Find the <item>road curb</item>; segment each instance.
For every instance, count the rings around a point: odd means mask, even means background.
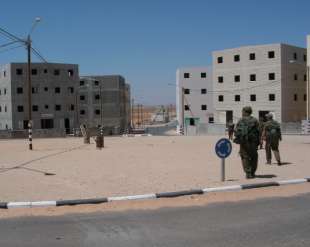
[[[244,190],[259,188],[279,186],[293,184],[298,184],[310,182],[310,177],[308,178],[276,181],[248,184],[226,186],[203,188],[205,189],[194,189],[179,191],[170,192],[154,193],[138,195],[123,196],[111,197],[97,198],[83,199],[63,200],[53,201],[15,202],[0,202],[0,209],[23,208],[45,207],[60,206],[70,206],[86,204],[97,204],[106,203],[114,201],[142,200],[148,199],[169,198],[177,197],[182,196],[194,195],[205,194],[215,192],[224,192]]]

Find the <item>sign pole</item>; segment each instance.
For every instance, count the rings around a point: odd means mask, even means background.
[[[225,181],[225,158],[222,158],[221,161],[221,180],[222,182]]]

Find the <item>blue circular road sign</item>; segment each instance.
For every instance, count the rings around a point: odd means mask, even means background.
[[[215,151],[218,157],[223,158],[227,158],[231,153],[232,149],[232,145],[229,139],[225,138],[221,138],[216,144],[215,147]]]

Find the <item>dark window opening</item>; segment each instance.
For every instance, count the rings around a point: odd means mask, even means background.
[[[60,91],[60,87],[56,87],[55,89],[55,93],[58,93],[56,94],[60,93],[61,89]]]
[[[100,110],[96,109],[95,112],[96,115],[100,115]]]
[[[208,122],[210,123],[214,123],[214,117],[209,117]]]
[[[17,106],[17,111],[19,112],[23,112],[24,111],[24,107],[22,106]]]
[[[37,87],[32,87],[32,94],[38,94],[39,92],[39,88]]]
[[[97,86],[99,85],[99,81],[95,80],[97,81],[94,81],[94,85]]]
[[[37,112],[39,107],[37,106],[39,105],[33,105],[32,107],[32,111]]]
[[[240,82],[240,75],[235,75],[234,78],[235,83],[236,82]]]
[[[84,86],[85,85],[85,81],[80,81],[80,86]]]
[[[18,87],[17,90],[17,94],[23,94],[23,88],[22,87]]]
[[[98,94],[95,95],[95,100],[99,100],[100,99],[100,95]]]
[[[189,109],[189,105],[184,105],[184,109],[185,111],[189,111],[190,107]]]
[[[207,89],[203,88],[202,90],[201,88],[201,94],[207,94]]]
[[[69,93],[73,94],[74,92],[74,88],[72,87],[68,87],[68,89]]]
[[[60,70],[59,69],[55,69],[54,71],[54,75],[58,76],[59,74],[60,76]]]
[[[251,74],[250,77],[250,81],[256,81],[256,74]]]
[[[207,76],[206,72],[201,72],[201,78],[206,78]]]
[[[23,69],[18,68],[17,70],[16,68],[16,74],[18,75],[22,75],[23,73]]]
[[[223,76],[219,76],[218,79],[218,83],[223,83],[224,81],[224,77]]]
[[[275,101],[275,94],[269,94],[269,101]]]
[[[307,81],[307,76],[308,75],[304,74],[304,81]]]
[[[250,101],[256,101],[256,96],[257,95],[254,94],[250,95]]]
[[[80,115],[85,115],[85,110],[80,110]]]
[[[294,80],[297,81],[298,79],[298,74],[294,74]]]
[[[294,94],[294,101],[298,101],[298,95],[296,94]]]
[[[61,111],[61,105],[55,105],[55,110],[57,111]]]
[[[190,78],[190,73],[184,73],[184,78]]]
[[[256,57],[255,53],[250,53],[249,56],[250,61],[251,60],[255,60],[256,58]]]
[[[294,60],[297,60],[297,54],[296,51],[293,55]]]
[[[238,102],[240,101],[241,96],[239,95],[235,95],[235,101]]]
[[[268,78],[269,76],[269,80],[275,80],[275,73],[269,73]]]
[[[224,96],[223,95],[219,95],[218,97],[218,101],[221,102],[225,101],[224,100]]]
[[[48,91],[48,87],[44,87],[44,91],[47,92]]]
[[[48,70],[46,69],[44,69],[44,74],[47,74],[48,72]]]
[[[190,126],[195,126],[195,119],[194,118],[190,118],[190,124],[189,122]]]
[[[41,119],[41,128],[44,129],[50,129],[54,128],[54,120],[52,119]]]
[[[80,100],[85,100],[85,95],[80,95]]]
[[[240,55],[234,55],[234,60],[235,62],[239,62],[240,60]]]
[[[223,63],[223,57],[219,57],[218,56],[217,61],[219,64],[222,63]]]
[[[273,51],[269,51],[268,54],[268,58],[272,59],[275,58],[275,52]]]
[[[70,106],[70,110],[73,111],[74,111],[75,107],[72,103]]]
[[[207,110],[207,105],[201,105],[201,110]]]
[[[31,72],[32,75],[37,75],[37,69],[32,69]]]
[[[68,76],[71,77],[74,75],[74,71],[71,69],[69,69],[68,72]]]
[[[190,89],[186,89],[188,88],[184,89],[184,94],[190,94]]]
[[[307,101],[307,94],[304,94],[304,101]]]
[[[49,105],[45,105],[45,109],[49,109]]]
[[[303,56],[304,61],[306,62],[307,60],[307,55],[305,53]]]

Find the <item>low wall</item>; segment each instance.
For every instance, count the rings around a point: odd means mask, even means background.
[[[33,132],[33,138],[38,138],[57,137],[66,137],[66,133],[64,129],[34,129]],[[24,138],[28,138],[28,130],[0,130],[0,139],[9,139],[13,138],[18,139],[18,138],[22,139]]]

